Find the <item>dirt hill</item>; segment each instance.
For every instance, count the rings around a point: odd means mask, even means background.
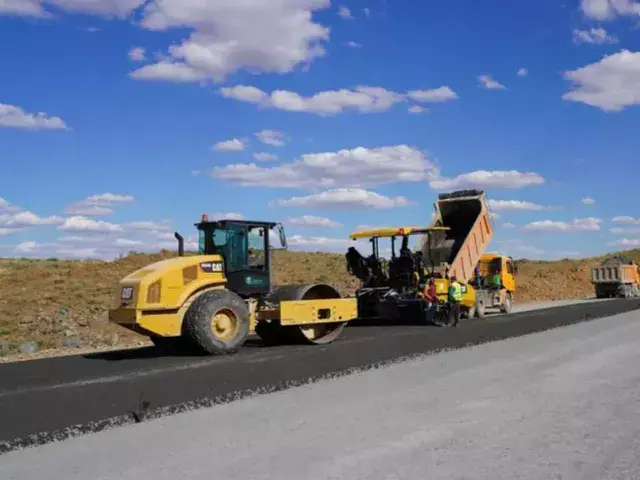
[[[107,312],[119,280],[131,272],[151,262],[175,256],[173,252],[165,251],[154,255],[132,254],[112,262],[94,261],[0,259],[0,357],[16,353],[27,342],[36,342],[38,351],[66,348],[122,347],[147,343],[145,339],[107,322]],[[550,262],[519,260],[517,302],[582,298],[594,295],[590,281],[590,268],[600,262],[601,257],[577,261],[569,260]],[[359,283],[347,274],[343,255],[284,251],[274,252],[274,280],[276,284],[314,282],[328,282],[336,286],[343,295],[353,292]],[[640,262],[640,249],[624,253]]]

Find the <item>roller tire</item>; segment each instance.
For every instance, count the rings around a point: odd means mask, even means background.
[[[486,315],[486,304],[483,298],[476,301],[475,312],[476,319],[477,318],[484,318]]]
[[[280,344],[299,344],[324,345],[332,342],[339,337],[348,322],[337,322],[329,324],[333,329],[332,331],[320,338],[310,339],[305,335],[302,330],[305,326],[280,326],[277,322],[269,328],[265,328],[264,335],[271,341]],[[271,291],[265,299],[270,302],[277,303],[281,301],[289,301],[318,299],[335,298],[342,298],[337,290],[330,285],[322,284],[302,284],[300,285],[286,285],[278,287]],[[256,325],[256,333],[263,338],[258,332],[258,328]]]
[[[210,355],[224,355],[236,353],[245,342],[249,334],[250,326],[249,311],[243,299],[236,294],[228,290],[216,290],[204,293],[195,299],[185,314],[183,325],[183,336],[204,352]],[[234,314],[237,322],[236,332],[229,338],[221,338],[214,333],[211,324],[211,320],[214,314],[223,310],[229,310]]]

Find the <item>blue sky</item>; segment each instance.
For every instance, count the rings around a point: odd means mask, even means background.
[[[284,221],[292,249],[346,251],[348,233],[357,227],[429,223],[436,194],[461,188],[485,188],[496,214],[496,235],[490,248],[519,257],[550,259],[640,247],[640,209],[637,199],[640,83],[640,2],[595,0],[517,2],[464,0],[459,2],[360,0],[337,2],[326,0],[90,0],[0,0],[0,256],[110,258],[130,250],[147,251],[175,247],[174,229],[190,236],[201,214]]]

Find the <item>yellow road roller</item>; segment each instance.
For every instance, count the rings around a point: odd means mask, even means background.
[[[156,346],[170,350],[196,349],[206,354],[217,355],[236,353],[242,346],[250,334],[256,333],[266,344],[301,343],[316,345],[327,344],[337,339],[348,322],[357,317],[357,299],[343,298],[333,286],[326,284],[289,285],[274,287],[272,283],[271,266],[272,243],[280,242],[282,248],[287,248],[286,236],[282,224],[273,222],[237,220],[211,220],[205,214],[196,225],[199,236],[198,254],[184,255],[184,238],[176,232],[178,244],[178,256],[151,264],[132,273],[120,281],[117,289],[114,308],[109,310],[109,321],[148,337]]]

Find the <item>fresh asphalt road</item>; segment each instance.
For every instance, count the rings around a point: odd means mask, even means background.
[[[10,452],[0,458],[0,478],[7,480],[66,479],[137,480],[142,477],[163,480],[213,478],[234,479],[417,479],[585,479],[628,480],[640,478],[640,322],[640,311],[631,312],[511,339],[450,351],[267,395],[263,395],[19,451]]]

